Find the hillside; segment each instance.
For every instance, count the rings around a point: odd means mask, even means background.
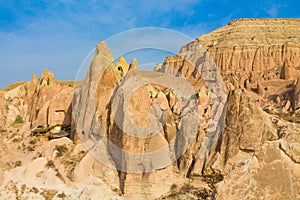
[[[0,91],[0,197],[8,199],[181,199],[300,199],[300,31],[300,19],[238,19],[221,28],[199,37],[194,41],[182,47],[177,55],[166,57],[163,63],[152,72],[138,70],[138,62],[135,58],[129,64],[122,56],[115,64],[111,51],[103,41],[96,46],[95,56],[83,81],[58,81],[47,68],[38,78],[34,74],[31,81],[12,84]],[[67,137],[54,138],[56,132],[67,133]],[[57,130],[56,125],[63,128]]]

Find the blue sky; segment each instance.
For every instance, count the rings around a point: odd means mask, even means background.
[[[82,1],[68,0],[58,0],[54,1],[48,0],[0,0],[0,64],[1,68],[0,79],[0,88],[17,81],[30,80],[33,72],[40,74],[46,68],[55,73],[57,79],[74,79],[77,71],[84,59],[100,40],[104,40],[117,33],[139,27],[159,27],[173,29],[194,38],[224,25],[237,18],[252,17],[258,18],[283,17],[300,18],[299,10],[300,4],[298,0],[282,1],[262,1],[198,0],[149,1],[135,0],[122,1],[108,0],[99,1],[95,0]]]

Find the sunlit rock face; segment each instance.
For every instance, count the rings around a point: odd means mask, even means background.
[[[300,199],[300,124],[299,35],[299,19],[240,19],[201,37],[182,47],[178,54],[168,57],[151,72],[138,70],[138,62],[135,58],[129,64],[123,57],[115,58],[103,41],[96,46],[95,56],[83,81],[77,81],[74,88],[72,82],[56,80],[54,74],[47,70],[38,78],[34,74],[31,81],[16,83],[0,91],[0,147],[0,197],[7,199],[57,198],[82,199],[238,199]],[[65,137],[49,141],[47,136],[33,137],[29,129],[41,124],[57,124],[74,125],[71,139]],[[25,122],[19,124],[14,122],[19,114]]]
[[[260,72],[280,66],[282,66],[287,59],[290,63],[292,68],[297,68],[300,64],[299,44],[300,34],[300,19],[239,19],[233,21],[227,25],[197,38],[196,42],[205,47],[218,66],[223,70],[232,70],[241,69],[245,71],[252,72],[250,71]]]
[[[53,73],[52,73],[47,69],[45,69],[43,74],[37,79],[34,73],[30,82],[23,82],[14,84],[4,89],[0,94],[0,112],[4,112],[1,116],[3,123],[9,126],[14,122],[17,116],[21,116],[24,121],[30,123],[30,128],[40,125],[50,124],[51,125],[60,124],[67,125],[71,125],[71,117],[72,111],[71,104],[73,96],[73,81],[57,81]]]
[[[140,194],[149,194],[157,197],[168,191],[171,185],[178,182],[185,183],[185,177],[202,175],[203,170],[210,166],[209,162],[215,154],[221,131],[221,127],[217,127],[217,123],[223,119],[226,97],[222,87],[220,74],[216,78],[208,73],[202,79],[201,74],[214,68],[213,62],[202,51],[193,56],[189,55],[178,54],[178,59],[185,60],[187,66],[185,70],[180,70],[166,62],[162,65],[160,70],[152,71],[139,71],[136,59],[133,60],[128,69],[128,64],[122,56],[114,65],[112,54],[104,42],[100,42],[96,50],[96,54],[83,83],[76,89],[73,113],[75,118],[76,128],[85,144],[95,149],[93,156],[106,167],[110,167],[119,178],[119,190],[127,195]],[[216,97],[210,98],[211,94],[221,97],[222,103]],[[207,85],[205,78],[212,82]],[[159,184],[160,190],[154,192]],[[101,173],[100,178],[107,179]],[[213,111],[211,105],[216,106]],[[198,67],[194,66],[197,60]],[[209,137],[205,134],[209,131]],[[188,55],[190,59],[185,58]],[[215,123],[210,125],[211,121]]]
[[[100,162],[101,168],[108,168],[111,174],[118,178],[118,182],[112,181],[107,183],[117,187],[120,192],[130,196],[136,194],[165,198],[174,195],[185,198],[186,192],[198,198],[206,195],[220,199],[241,198],[244,190],[249,193],[248,197],[264,197],[272,199],[287,197],[298,198],[295,188],[298,188],[297,163],[292,160],[297,151],[287,154],[289,145],[296,146],[286,135],[292,132],[293,126],[299,131],[298,126],[280,119],[282,113],[297,113],[299,96],[297,77],[299,69],[298,20],[277,19],[273,20],[241,19],[233,22],[184,46],[177,55],[167,57],[162,64],[156,66],[154,72],[139,71],[135,58],[129,66],[123,58],[119,58],[114,65],[114,58],[106,46],[102,41],[97,47],[97,52],[84,82],[76,93],[75,116],[80,125],[76,128],[85,143],[97,149],[93,155]],[[280,173],[287,174],[280,182],[286,182],[286,187],[280,189],[279,181],[273,186],[268,173],[274,174],[274,178]],[[261,29],[266,26],[273,34],[266,40],[267,33]],[[273,165],[272,171],[259,167]],[[104,180],[110,179],[100,172],[99,177]],[[283,30],[289,30],[288,35],[280,36]],[[253,183],[254,189],[248,189],[248,182]],[[183,94],[177,91],[184,91],[181,87],[191,91]],[[201,191],[201,195],[192,192],[195,190]],[[292,25],[286,29],[287,23]],[[274,160],[267,160],[272,156]],[[272,117],[272,112],[277,115]],[[241,183],[235,183],[239,179]]]
[[[299,124],[290,123],[266,113],[256,106],[253,101],[239,90],[235,90],[230,92],[228,97],[225,127],[223,133],[223,138],[219,156],[216,162],[214,163],[213,168],[221,170],[225,175],[223,181],[217,184],[216,199],[229,199],[254,198],[277,199],[295,199],[299,198],[299,164],[298,160],[299,156],[299,134],[300,128]]]

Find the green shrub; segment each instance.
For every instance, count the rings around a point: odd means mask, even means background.
[[[214,189],[215,188],[215,184],[223,180],[223,175],[220,171],[216,171],[206,170],[203,175],[204,181],[205,182],[208,184],[211,189]]]
[[[14,124],[20,124],[24,122],[22,117],[19,115],[17,115],[15,119]]]

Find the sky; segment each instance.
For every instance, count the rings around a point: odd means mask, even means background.
[[[283,1],[279,0],[254,0],[250,1],[210,0],[159,0],[155,1],[131,0],[126,1],[106,0],[99,1],[95,0],[78,1],[72,0],[0,0],[0,89],[14,82],[30,80],[33,73],[41,74],[46,67],[54,73],[59,80],[74,80],[77,72],[84,59],[100,40],[106,40],[116,34],[136,28],[149,27],[157,27],[171,29],[184,34],[190,37],[195,38],[227,24],[233,19],[242,18],[300,18],[299,8],[300,4],[298,0]]]

